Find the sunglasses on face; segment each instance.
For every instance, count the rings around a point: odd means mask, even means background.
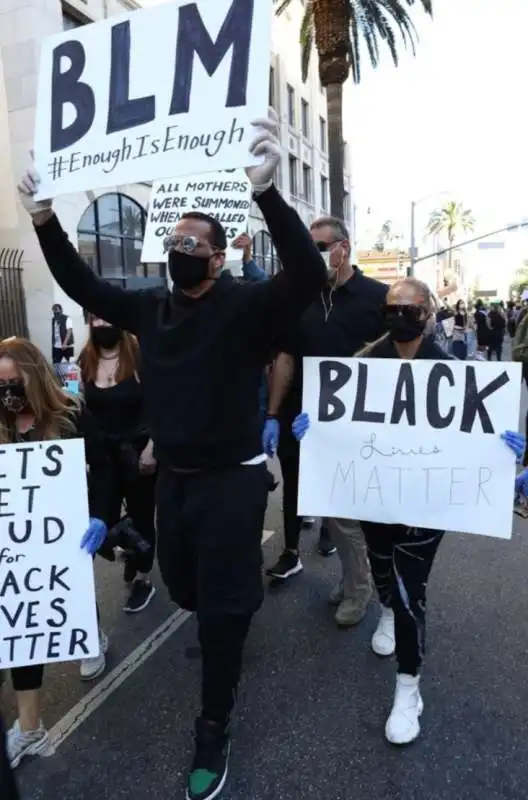
[[[342,240],[335,240],[332,242],[328,243],[320,241],[315,242],[316,246],[321,253],[327,252],[333,249],[335,245],[341,243]]]
[[[163,243],[163,250],[165,254],[173,250],[177,250],[189,254],[193,253],[200,245],[211,247],[210,243],[197,237],[188,235],[185,236],[173,234],[164,238]],[[211,249],[215,252],[224,252],[219,250],[219,248],[212,247]]]
[[[393,319],[397,317],[401,317],[410,321],[419,321],[426,310],[423,306],[412,304],[388,304],[383,307],[383,312],[386,319]]]

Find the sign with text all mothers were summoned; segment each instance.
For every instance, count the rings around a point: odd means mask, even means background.
[[[7,667],[75,660],[97,655],[99,650],[92,557],[79,546],[89,523],[84,443],[79,439],[67,440],[5,445],[0,448],[0,670]]]
[[[168,3],[70,30],[47,39],[42,43],[35,131],[35,161],[42,180],[39,198],[132,182],[246,166],[257,161],[247,151],[255,133],[250,121],[267,116],[272,0],[174,0]]]
[[[230,248],[230,244],[242,233],[246,231],[250,208],[251,185],[243,169],[210,173],[178,179],[155,182],[152,188],[141,259],[143,263],[161,262],[167,260],[167,255],[163,250],[163,239],[172,232],[175,224],[185,212],[198,211],[216,217],[225,229],[228,246],[226,261],[241,259],[241,251]]]
[[[339,517],[444,530],[455,530],[510,539],[511,535],[515,469],[515,457],[499,436],[506,429],[518,430],[521,376],[519,364],[446,361],[367,359],[309,359],[304,360],[303,408],[310,416],[311,426],[302,442],[299,490],[299,515]]]

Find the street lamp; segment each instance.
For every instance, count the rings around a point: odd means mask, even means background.
[[[411,201],[410,228],[410,251],[409,255],[410,263],[408,273],[409,276],[414,276],[414,269],[416,261],[416,245],[415,222],[415,216],[416,206],[429,199],[438,196],[451,194],[451,190],[442,190],[440,191],[432,192],[416,200]]]

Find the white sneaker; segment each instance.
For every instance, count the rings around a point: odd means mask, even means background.
[[[403,674],[397,674],[396,689],[393,707],[385,728],[385,734],[388,741],[393,744],[398,745],[410,744],[419,736],[420,730],[419,719],[423,711],[424,706],[419,689],[420,678]]]
[[[392,609],[382,606],[381,616],[376,630],[372,637],[371,643],[372,649],[377,656],[387,657],[391,655],[395,652],[395,630],[394,613]]]
[[[47,757],[53,755],[55,750],[48,733],[40,721],[37,730],[27,731],[21,730],[18,719],[7,733],[6,742],[8,759],[13,769],[17,767],[22,759],[27,756],[38,756]]]
[[[106,668],[106,654],[108,650],[109,642],[107,635],[99,628],[99,642],[100,650],[99,655],[91,658],[83,659],[80,665],[80,679],[86,681],[94,680],[102,674]]]

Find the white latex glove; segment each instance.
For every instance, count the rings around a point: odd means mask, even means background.
[[[273,176],[281,158],[281,151],[278,137],[279,133],[279,122],[276,112],[270,107],[269,118],[263,118],[255,120],[251,123],[254,127],[262,129],[251,143],[249,150],[253,156],[263,156],[264,160],[262,164],[246,167],[246,173],[251,183],[254,194],[259,194],[267,190],[272,184]]]
[[[52,210],[52,200],[45,200],[35,201],[34,196],[38,190],[40,182],[40,177],[33,165],[25,171],[17,187],[22,205],[25,209],[32,217],[42,212]]]

